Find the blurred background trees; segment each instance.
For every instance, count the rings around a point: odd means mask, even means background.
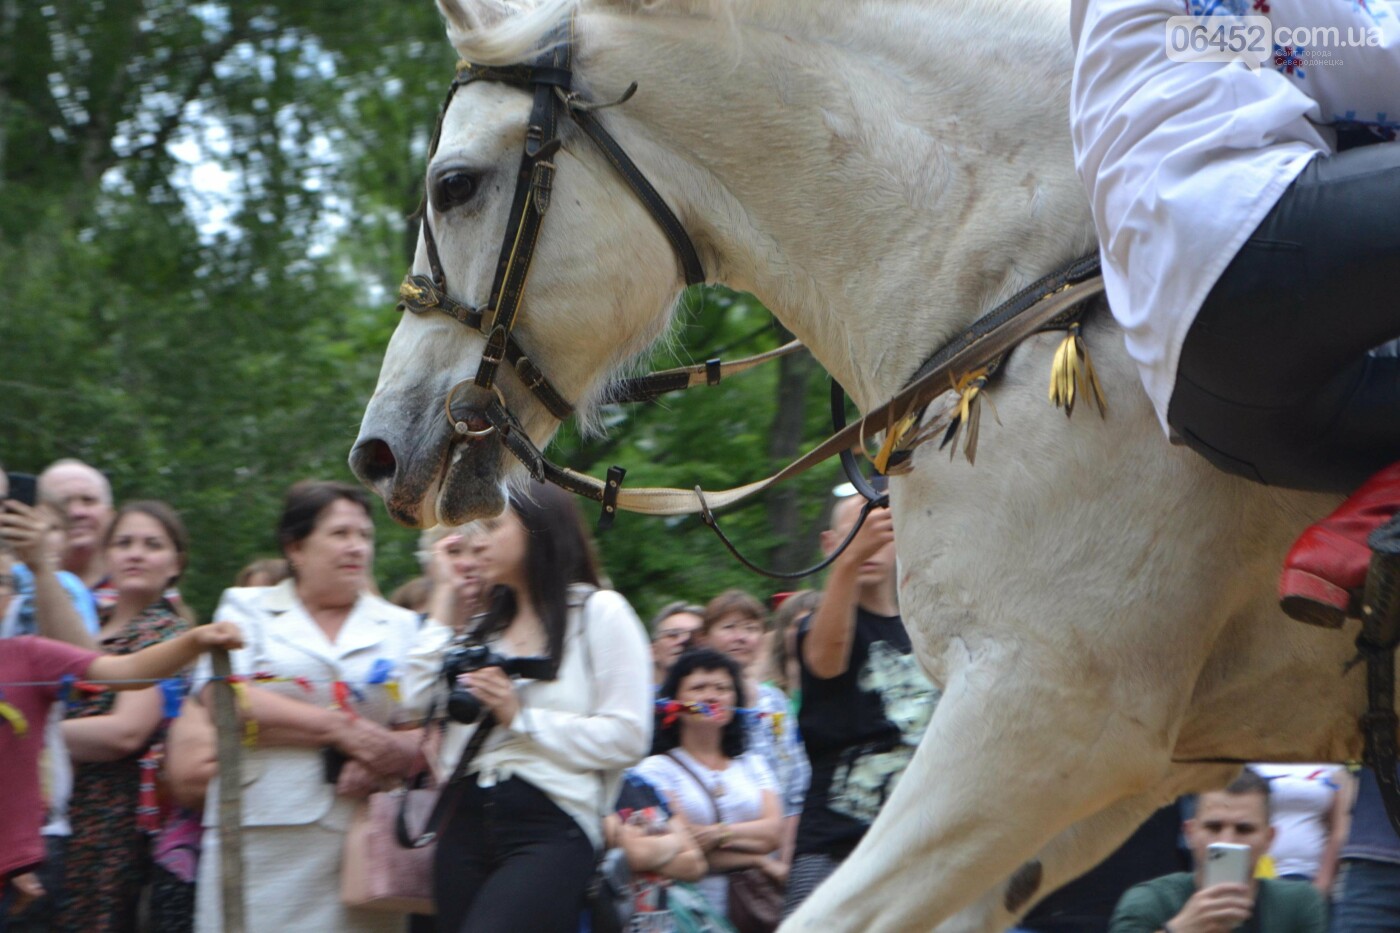
[[[109,472],[118,498],[155,497],[172,501],[190,524],[196,551],[183,589],[205,615],[241,564],[275,550],[271,531],[285,486],[302,477],[351,478],[344,462],[394,324],[393,294],[410,258],[413,235],[405,220],[417,205],[428,138],[455,59],[431,4],[362,0],[352,8],[319,1],[183,3],[169,0],[0,0],[0,460],[11,470],[35,471],[57,457],[76,456]],[[552,451],[557,461],[596,472],[616,463],[628,468],[628,484],[727,487],[766,475],[821,434],[825,420],[826,376],[806,356],[790,358],[715,388],[674,396],[660,404],[611,412],[607,438],[582,439],[566,427]],[[703,599],[734,584],[763,597],[788,586],[745,572],[696,519],[662,520],[624,514],[600,542],[607,571],[644,615],[669,598]],[[721,519],[751,558],[789,568],[810,560],[836,467],[828,466]],[[710,287],[689,293],[676,356],[661,355],[657,367],[756,352],[783,341],[771,317],[751,296]],[[416,573],[413,532],[395,526],[380,510],[379,582],[386,591]]]

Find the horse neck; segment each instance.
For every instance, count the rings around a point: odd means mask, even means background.
[[[1006,296],[1058,264],[1091,249],[1093,237],[1086,198],[1074,174],[1067,121],[1070,62],[1064,13],[1019,1],[1004,12],[950,0],[922,5],[841,4],[842,8],[811,19],[839,24],[840,38],[801,31],[799,24],[734,24],[674,15],[587,15],[581,23],[581,74],[600,98],[638,80],[639,94],[609,115],[623,141],[656,177],[704,254],[715,278],[758,295],[865,408],[892,393],[936,346]]]

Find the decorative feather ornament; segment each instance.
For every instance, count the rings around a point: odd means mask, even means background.
[[[1085,395],[1091,396],[1099,411],[1101,418],[1106,416],[1106,399],[1082,337],[1080,322],[1074,322],[1068,326],[1066,335],[1057,348],[1053,360],[1048,399],[1057,407],[1063,407],[1067,418],[1071,416],[1078,396]]]
[[[968,463],[974,465],[979,434],[982,400],[987,397],[983,391],[989,377],[990,367],[984,367],[965,374],[954,381],[953,388],[958,394],[958,403],[940,445],[940,449],[950,446],[950,460],[956,455],[959,434],[964,435],[963,451]],[[993,417],[1000,423],[994,406],[992,406]]]
[[[905,472],[913,466],[908,457],[895,457],[893,465],[890,458],[898,452],[905,452],[911,449],[905,443],[908,433],[918,424],[918,412],[910,412],[897,420],[886,432],[885,438],[878,452],[871,460],[874,470],[883,475],[888,475],[893,468],[897,472]]]

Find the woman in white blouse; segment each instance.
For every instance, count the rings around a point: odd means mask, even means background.
[[[776,778],[760,754],[745,751],[746,731],[738,710],[744,708],[745,696],[742,672],[730,657],[705,648],[685,652],[671,668],[661,688],[661,706],[651,755],[637,767],[638,773],[670,796],[673,807],[683,814],[706,857],[710,873],[697,885],[720,914],[728,913],[728,873],[758,867],[782,882],[785,868],[771,856],[781,843],[782,813]]]
[[[601,588],[592,548],[573,497],[553,487],[533,484],[512,494],[506,513],[483,523],[483,532],[470,539],[481,579],[489,585],[486,611],[476,618],[465,640],[502,656],[536,659],[530,677],[510,677],[501,666],[484,667],[459,676],[459,685],[479,701],[482,713],[473,723],[451,723],[441,761],[443,771],[455,770],[463,749],[478,730],[490,728],[461,778],[442,791],[452,799],[438,837],[434,884],[439,933],[491,933],[508,930],[571,933],[577,929],[585,889],[603,840],[602,821],[615,799],[622,770],[640,760],[649,746],[652,704],[647,640],[635,612],[620,594]],[[443,656],[453,637],[451,629],[430,618],[410,665],[407,701],[421,711],[444,693]]]
[[[308,481],[296,484],[288,492],[277,531],[294,577],[274,587],[229,588],[223,595],[214,620],[237,622],[247,647],[230,655],[235,675],[269,675],[242,685],[239,710],[251,747],[244,750],[242,814],[247,927],[256,931],[301,930],[346,933],[398,933],[404,926],[402,916],[345,908],[340,899],[341,848],[357,799],[409,773],[417,758],[418,734],[392,731],[398,712],[392,687],[416,638],[417,616],[370,593],[374,530],[367,493],[345,483]],[[197,930],[204,933],[222,930],[217,790],[206,795],[205,831],[197,892]],[[196,682],[207,683],[211,671],[207,660],[199,667]]]

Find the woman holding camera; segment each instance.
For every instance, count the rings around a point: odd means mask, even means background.
[[[536,933],[575,933],[597,850],[603,845],[602,819],[616,797],[621,770],[639,761],[649,747],[652,704],[647,644],[638,617],[621,594],[601,588],[592,548],[573,497],[553,487],[534,483],[512,492],[506,513],[482,523],[484,531],[471,540],[481,577],[489,586],[485,611],[474,620],[464,645],[453,645],[451,630],[432,619],[414,655],[407,693],[410,706],[439,708],[446,687],[454,694],[442,764],[458,778],[443,788],[445,821],[439,830],[434,883],[439,933],[495,933],[506,929]],[[464,748],[475,753],[459,768]]]
[[[235,588],[225,591],[214,618],[238,623],[247,646],[231,655],[234,674],[253,678],[238,686],[239,714],[245,729],[242,818],[247,928],[254,931],[306,930],[345,933],[398,933],[404,926],[403,916],[346,908],[340,900],[342,842],[358,799],[409,773],[417,760],[418,734],[391,731],[398,708],[390,682],[399,677],[417,632],[417,616],[371,593],[374,532],[368,496],[362,489],[344,483],[308,481],[290,487],[276,532],[291,569],[292,578],[272,587]],[[210,932],[222,929],[216,789],[206,795],[206,827],[197,893],[197,930]],[[211,668],[203,663],[196,680],[207,683]]]

